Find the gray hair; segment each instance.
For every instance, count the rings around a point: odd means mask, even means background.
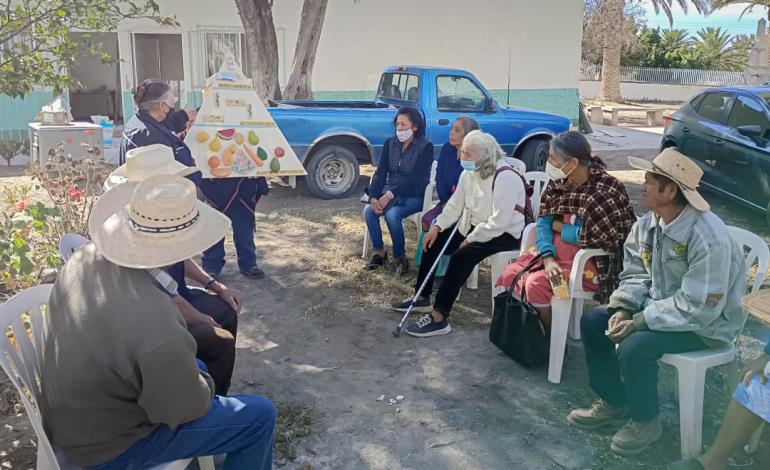
[[[462,148],[466,150],[472,147],[478,151],[479,159],[477,162],[477,170],[482,179],[486,179],[490,177],[495,173],[497,166],[497,162],[505,157],[505,153],[492,135],[478,130],[473,130],[466,135],[463,141]]]
[[[167,83],[159,80],[151,79],[147,79],[140,84],[133,92],[135,102],[140,111],[150,111],[156,108],[161,102],[173,99],[174,95],[172,87]]]
[[[456,118],[456,121],[459,121],[463,129],[464,135],[466,135],[470,132],[474,130],[480,130],[480,126],[476,120],[468,116],[461,115]]]

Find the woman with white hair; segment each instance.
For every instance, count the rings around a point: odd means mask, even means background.
[[[433,275],[428,281],[422,293],[416,300],[414,310],[431,311],[406,329],[407,334],[418,337],[427,337],[451,333],[448,317],[457,295],[476,265],[484,259],[499,252],[519,249],[521,234],[525,225],[524,208],[526,204],[526,189],[523,177],[504,162],[505,154],[492,135],[474,129],[465,136],[460,153],[463,169],[457,187],[433,226],[423,239],[424,252],[418,277],[415,284],[415,294],[425,279],[443,246],[447,245],[446,253],[451,255],[445,277],[431,306],[430,298],[433,286]],[[394,310],[404,312],[412,301],[412,297],[391,304]],[[450,240],[455,224],[460,224],[458,231]]]

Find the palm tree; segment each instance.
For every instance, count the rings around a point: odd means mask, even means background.
[[[733,5],[741,4],[746,6],[740,16],[741,17],[746,13],[756,7],[765,8],[766,10],[766,17],[768,21],[768,25],[770,25],[770,0],[757,0],[753,1],[739,0],[712,0],[712,10],[718,10]],[[767,53],[770,57],[770,35],[768,35]]]
[[[622,100],[620,84],[621,40],[620,36],[621,28],[609,28],[604,48],[603,48],[601,85],[598,100],[618,102]],[[710,12],[711,0],[650,0],[657,15],[661,10],[668,18],[671,25],[673,25],[672,5],[675,1],[686,14],[691,3],[698,13],[706,14]],[[604,0],[603,7],[606,20],[612,24],[621,24],[623,17],[623,12],[626,5],[626,0]]]
[[[748,49],[745,45],[753,41],[747,36],[732,36],[720,27],[708,27],[698,31],[691,42],[693,56],[705,67],[718,70],[743,71],[748,61]]]

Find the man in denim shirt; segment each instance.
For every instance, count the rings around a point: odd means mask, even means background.
[[[663,354],[687,352],[726,345],[739,332],[746,318],[739,302],[745,291],[746,266],[742,249],[730,237],[725,224],[709,210],[709,205],[696,190],[703,170],[672,147],[656,157],[652,163],[629,156],[631,166],[646,171],[642,192],[645,206],[650,209],[634,226],[624,245],[624,264],[619,286],[612,294],[608,305],[587,311],[582,318],[581,324],[591,387],[601,399],[589,408],[573,410],[567,419],[570,423],[585,430],[623,425],[612,439],[611,449],[622,455],[634,455],[642,452],[662,437],[657,387],[658,377],[658,360]]]

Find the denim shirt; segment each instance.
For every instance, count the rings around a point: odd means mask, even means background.
[[[688,204],[677,218],[669,224],[663,224],[655,214],[648,213],[635,223],[624,245],[624,268],[620,276],[620,285],[611,296],[608,309],[611,313],[621,308],[635,314],[634,320],[655,331],[680,332],[690,331],[702,337],[724,343],[730,342],[743,326],[746,318],[740,303],[746,288],[746,264],[742,248],[731,238],[723,221],[710,211],[700,212]]]

